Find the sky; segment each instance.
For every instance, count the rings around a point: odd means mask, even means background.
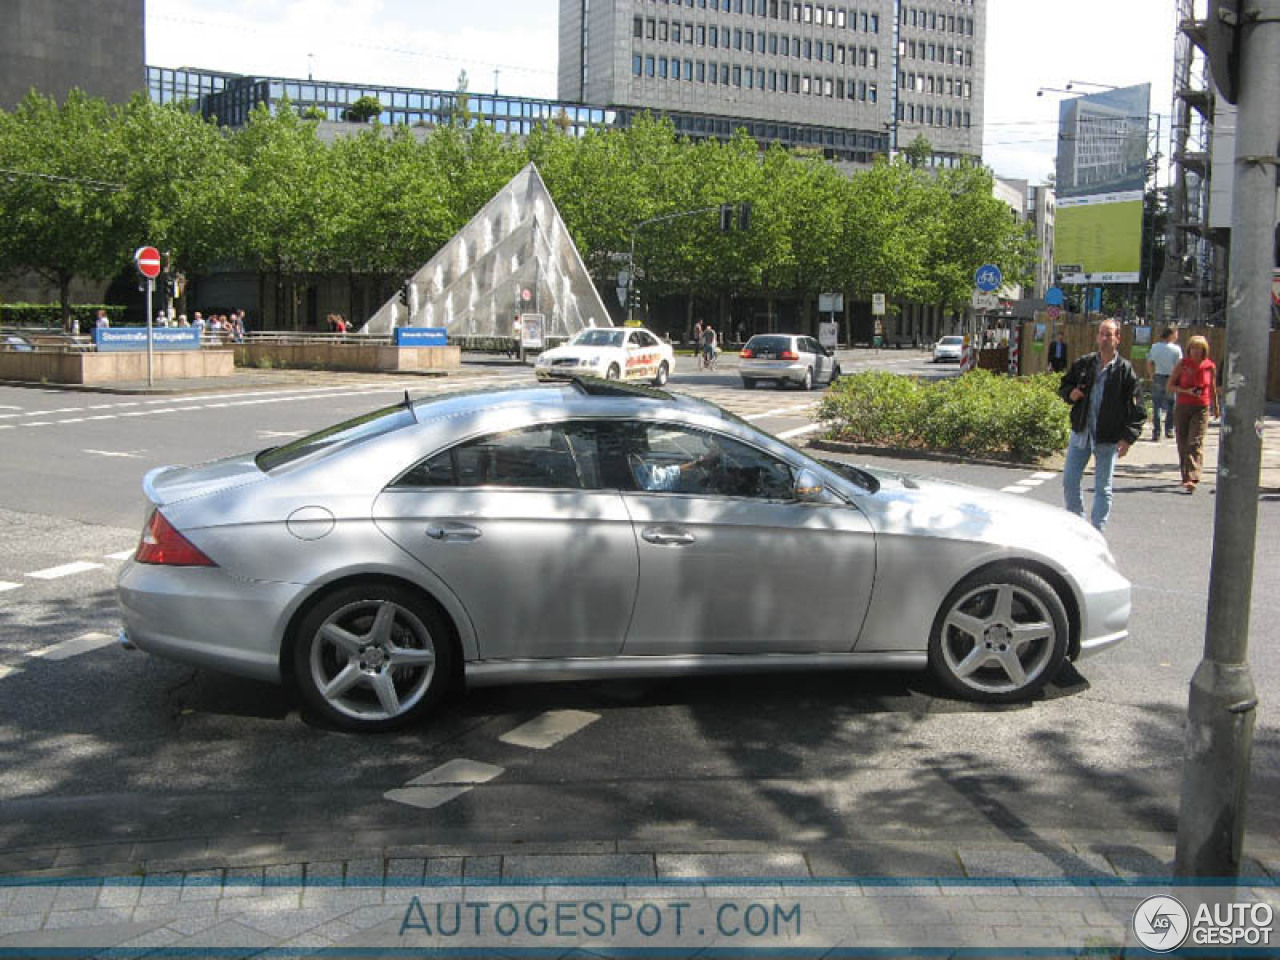
[[[506,94],[556,98],[557,0],[194,0],[147,0],[146,63],[155,66],[185,66],[252,74],[453,90],[463,69],[473,92],[498,90]],[[983,161],[1001,176],[1043,183],[1053,170],[1059,93],[1036,94],[1040,87],[1064,88],[1075,80],[1075,93],[1101,89],[1086,83],[1119,86],[1152,83],[1151,109],[1161,116],[1164,143],[1168,141],[1175,17],[1174,0],[989,0]]]

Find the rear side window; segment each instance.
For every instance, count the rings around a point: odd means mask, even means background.
[[[262,451],[255,459],[257,466],[266,473],[300,459],[316,456],[326,456],[336,451],[417,423],[414,414],[402,404],[377,410],[298,439],[281,446]]]
[[[392,486],[399,489],[434,487],[465,487],[486,486],[567,489],[590,489],[599,486],[594,435],[582,424],[554,424],[497,433],[475,439],[438,453],[416,465],[400,477]]]
[[[792,349],[792,338],[787,336],[753,336],[746,347],[756,353],[765,352],[777,354]]]

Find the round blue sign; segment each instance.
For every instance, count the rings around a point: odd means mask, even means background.
[[[1047,306],[1056,306],[1060,307],[1064,305],[1064,294],[1061,288],[1055,286],[1050,288],[1046,291],[1045,300]]]
[[[978,290],[985,293],[995,292],[1002,285],[1002,273],[997,265],[987,264],[980,267],[975,274],[975,284]]]

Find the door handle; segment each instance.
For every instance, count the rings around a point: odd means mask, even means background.
[[[695,542],[696,538],[693,534],[677,526],[665,525],[664,526],[650,527],[642,531],[641,536],[647,542],[659,545],[687,545]]]
[[[473,526],[461,523],[447,522],[429,524],[426,529],[426,535],[435,540],[447,542],[468,542],[476,540],[482,535],[482,531]]]

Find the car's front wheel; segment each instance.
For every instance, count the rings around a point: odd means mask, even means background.
[[[1061,598],[1041,576],[1019,567],[1004,566],[976,572],[963,580],[949,594],[937,615],[929,644],[929,663],[938,679],[952,691],[965,698],[981,702],[1000,703],[1029,699],[1057,674],[1065,659],[1070,626]]]
[[[803,378],[800,384],[800,389],[807,391],[812,390],[814,381],[812,368],[806,368]]]
[[[669,367],[666,361],[660,363],[657,374],[652,383],[655,387],[662,387],[666,385],[669,377]]]
[[[412,591],[392,584],[355,584],[329,593],[309,611],[300,624],[294,652],[294,672],[301,694],[308,705],[330,722],[345,729],[368,732],[388,730],[410,723],[432,709],[446,692],[452,672],[453,647],[449,628],[441,615]]]

